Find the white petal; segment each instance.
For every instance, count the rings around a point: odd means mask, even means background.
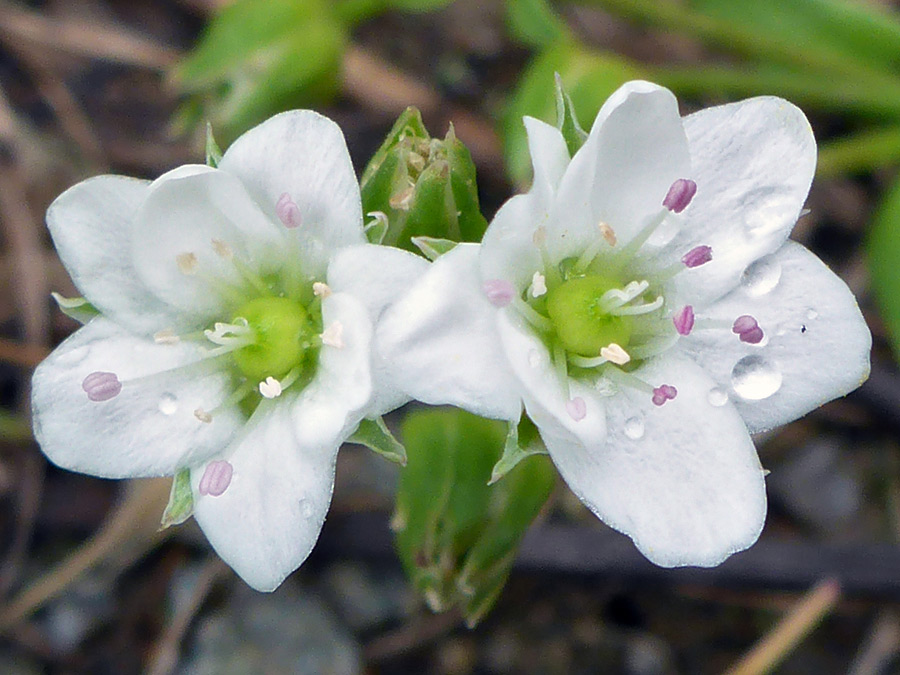
[[[198,409],[209,412],[221,405],[232,391],[228,376],[217,371],[215,360],[197,362],[202,354],[201,348],[186,342],[160,345],[129,333],[103,317],[94,320],[60,345],[34,372],[32,398],[35,434],[44,452],[55,464],[71,470],[112,478],[171,475],[178,469],[219,452],[244,421],[236,408],[228,406],[218,409],[211,423],[202,423],[193,412]],[[121,392],[109,400],[96,402],[89,399],[82,386],[85,377],[94,372],[113,372],[122,384]]]
[[[428,260],[404,250],[391,247],[369,244],[363,244],[342,249],[335,256],[329,264],[327,276],[328,283],[332,290],[338,292],[347,292],[355,297],[365,305],[373,322],[377,320],[386,307],[410,287],[429,267]]]
[[[342,440],[355,430],[359,422],[369,411],[373,394],[371,364],[372,325],[364,306],[360,301],[346,293],[332,293],[322,302],[323,324],[328,327],[338,321],[342,327],[342,347],[322,346],[319,353],[319,361],[314,378],[303,390],[292,407],[293,422],[297,438],[302,446],[326,446],[337,438]]]
[[[99,176],[79,183],[60,195],[47,210],[47,222],[58,253],[77,287],[93,305],[122,325],[146,334],[159,330],[171,321],[172,310],[159,301],[137,278],[133,266],[131,239],[135,215],[148,193],[148,182],[119,176]]]
[[[871,335],[848,287],[814,255],[797,243],[789,241],[775,253],[767,256],[749,268],[741,285],[701,313],[698,319],[716,319],[729,324],[741,315],[750,315],[756,319],[765,336],[759,345],[745,344],[727,328],[719,330],[696,330],[678,345],[696,361],[729,393],[752,433],[784,424],[801,416],[826,402],[856,389],[868,377]]]
[[[734,288],[743,269],[751,262],[778,249],[787,237],[800,214],[814,174],[816,162],[816,143],[807,119],[797,107],[779,98],[763,97],[703,110],[685,118],[684,122],[690,146],[693,173],[690,177],[697,182],[697,193],[685,213],[686,223],[680,233],[661,253],[660,265],[673,263],[698,244],[712,247],[712,261],[698,268],[684,272],[672,281],[679,295],[696,306],[702,306]]]
[[[537,194],[539,202],[549,205],[570,160],[566,144],[560,131],[555,127],[535,118],[526,116],[523,120],[526,129],[534,176],[532,191]]]
[[[479,268],[483,280],[501,279],[511,282],[516,289],[524,289],[530,282],[534,272],[544,268],[539,251],[534,242],[534,234],[538,227],[547,223],[547,210],[549,206],[540,202],[538,193],[517,194],[502,205],[491,222],[482,239]]]
[[[373,322],[377,322],[385,308],[404,293],[429,267],[429,263],[423,258],[403,250],[390,247],[366,244],[341,249],[332,260],[328,269],[328,282],[333,290],[353,295],[365,305]],[[375,400],[372,405],[371,415],[381,415],[400,406],[409,401],[409,396],[398,389],[391,375],[391,365],[383,359],[377,350],[373,350],[372,360]]]
[[[548,247],[553,261],[580,254],[598,235],[597,224],[603,221],[614,230],[621,245],[627,243],[651,217],[660,212],[667,191],[676,179],[689,177],[690,163],[687,141],[675,98],[669,90],[639,81],[628,83],[615,92],[603,106],[593,126],[588,139],[572,160],[559,186],[548,228]]]
[[[666,567],[688,565],[713,566],[756,541],[765,520],[766,504],[763,474],[754,447],[739,415],[729,403],[716,408],[707,401],[707,393],[714,384],[697,366],[687,360],[669,359],[644,365],[635,375],[655,385],[665,383],[677,387],[677,397],[657,408],[647,393],[626,389],[607,399],[607,433],[605,442],[590,444],[567,443],[556,437],[544,437],[553,460],[573,492],[604,522],[631,537],[642,553],[655,563]]]
[[[298,110],[279,114],[247,132],[235,141],[223,156],[218,168],[238,176],[267,215],[278,224],[276,204],[286,193],[299,209],[301,223],[299,227],[321,240],[327,250],[365,242],[359,187],[341,130],[334,122],[312,111]]]
[[[570,379],[564,384],[554,369],[546,346],[529,328],[520,325],[516,317],[503,313],[497,323],[503,348],[511,368],[519,382],[527,413],[539,428],[543,437],[549,444],[551,438],[558,439],[561,444],[573,443],[593,445],[602,444],[606,431],[606,423],[603,398],[586,384]],[[576,421],[567,409],[567,404],[577,397],[585,402],[584,417]]]
[[[216,552],[253,588],[260,591],[272,591],[305,560],[317,539],[330,503],[334,478],[334,466],[340,439],[332,438],[328,443],[308,445],[298,439],[291,416],[292,396],[288,393],[281,399],[262,402],[239,438],[218,458],[230,462],[233,468],[231,482],[220,496],[199,495],[198,486],[206,465],[197,465],[191,472],[195,498],[194,515]]]
[[[376,344],[397,387],[408,395],[425,403],[454,405],[486,417],[513,420],[519,418],[521,408],[517,383],[509,370],[495,326],[496,308],[489,303],[483,293],[477,267],[479,246],[475,244],[461,244],[436,260],[408,293],[387,309],[378,326]]]

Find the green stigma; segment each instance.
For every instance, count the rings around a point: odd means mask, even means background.
[[[254,338],[253,342],[233,352],[235,364],[248,379],[255,381],[263,381],[268,377],[280,378],[304,363],[312,346],[313,328],[309,314],[305,308],[293,300],[285,298],[269,298],[263,297],[244,304],[234,315],[246,320]]]
[[[602,348],[614,343],[624,348],[628,345],[632,331],[632,317],[609,314],[601,307],[600,298],[608,291],[622,286],[616,280],[597,275],[588,275],[567,280],[547,293],[547,311],[557,337],[568,352],[587,357],[597,357]]]

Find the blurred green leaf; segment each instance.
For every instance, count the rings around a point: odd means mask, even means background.
[[[385,0],[385,5],[396,10],[415,12],[426,12],[442,8],[452,3],[455,0]]]
[[[866,248],[871,282],[877,304],[888,331],[895,357],[900,362],[900,275],[897,271],[900,267],[900,180],[895,180],[893,187],[883,198],[871,222]]]
[[[820,144],[817,168],[817,175],[821,177],[830,177],[848,173],[867,171],[900,163],[900,125],[884,128],[866,129],[845,137]]]
[[[572,36],[565,23],[552,8],[547,0],[506,0],[506,24],[512,36],[525,45],[536,47],[544,47]]]
[[[534,57],[521,77],[501,123],[501,131],[507,168],[511,178],[521,186],[530,180],[531,168],[526,135],[522,119],[526,114],[555,125],[557,118],[555,77],[558,72],[571,99],[573,109],[579,119],[592,122],[603,103],[616,89],[627,81],[644,76],[641,68],[613,55],[590,50],[574,42],[564,41],[553,46]]]
[[[30,426],[24,418],[20,415],[15,415],[0,408],[0,439],[15,442],[23,442],[32,440],[32,431]]]
[[[489,608],[504,584],[521,538],[549,496],[555,482],[555,471],[546,457],[533,457],[523,462],[499,484],[489,487],[487,482],[504,446],[507,432],[503,423],[484,419],[459,410],[430,410],[411,413],[404,421],[402,435],[408,454],[408,465],[402,473],[393,523],[396,547],[407,574],[434,611],[442,611],[458,604],[472,626]]]

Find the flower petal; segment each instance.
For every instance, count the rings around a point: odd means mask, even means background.
[[[249,282],[239,273],[238,264],[258,274],[279,270],[287,237],[258,209],[238,179],[225,172],[203,166],[185,166],[165,174],[152,184],[149,195],[136,215],[133,239],[134,267],[149,288],[166,302],[178,308],[199,324],[212,315],[218,315],[228,296],[228,290],[246,286]]]
[[[690,176],[697,184],[697,192],[685,214],[687,222],[681,231],[660,254],[660,265],[675,263],[694,246],[704,245],[712,247],[712,262],[683,273],[671,281],[678,295],[695,306],[702,306],[722,296],[737,285],[742,270],[753,261],[778,249],[785,240],[796,222],[807,196],[816,166],[816,144],[808,120],[797,107],[779,98],[762,97],[703,110],[685,118],[684,123],[690,146],[693,171]]]
[[[561,133],[557,128],[538,119],[526,116],[523,120],[527,134],[534,175],[532,191],[536,193],[539,203],[549,205],[555,193],[569,163],[570,157],[565,141]]]
[[[455,405],[483,416],[511,420],[519,419],[521,408],[517,383],[508,369],[494,322],[497,310],[488,301],[483,292],[477,266],[479,246],[475,244],[459,244],[454,249],[437,259],[409,292],[387,309],[377,328],[376,346],[389,369],[389,374],[396,386],[408,395],[425,403]]]
[[[199,484],[206,468],[205,464],[194,467],[191,475],[195,499],[194,515],[216,552],[253,588],[260,591],[272,591],[305,560],[317,539],[330,503],[333,485],[335,460],[340,442],[337,438],[323,444],[304,444],[298,439],[291,412],[295,404],[287,393],[280,399],[262,402],[240,436],[219,458],[229,462],[233,470],[230,483],[219,496],[199,495]]]
[[[602,221],[612,227],[622,245],[627,243],[651,217],[659,213],[668,190],[676,179],[688,177],[690,170],[690,157],[685,133],[674,95],[668,90],[646,82],[636,81],[627,83],[613,94],[600,110],[586,142],[573,158],[560,183],[548,226],[548,248],[554,261],[579,254],[598,237],[597,225]]]
[[[524,289],[530,282],[534,272],[544,268],[538,247],[534,243],[535,232],[539,226],[547,223],[547,210],[549,206],[541,203],[539,194],[532,192],[513,196],[498,210],[485,233],[482,240],[479,267],[482,280],[500,279],[511,282],[516,289]]]
[[[233,406],[220,407],[231,392],[229,378],[217,371],[213,360],[202,361],[202,348],[189,343],[159,345],[129,333],[107,319],[99,317],[78,331],[58,347],[34,372],[32,400],[35,434],[45,454],[56,464],[65,468],[98,476],[114,478],[171,475],[178,469],[219,452],[243,421],[240,412]],[[113,373],[121,385],[121,391],[109,400],[91,401],[83,386],[86,377],[93,373]],[[195,410],[211,411],[217,409],[211,424],[202,422],[194,414]]]
[[[753,316],[765,336],[760,344],[746,344],[729,330],[697,330],[679,342],[680,348],[706,370],[730,396],[753,433],[792,421],[826,402],[855,390],[868,377],[871,336],[853,296],[845,284],[814,255],[797,243],[788,241],[776,252],[759,260],[747,269],[738,288],[704,310],[701,317],[729,323],[744,315]]]
[[[333,121],[310,110],[295,110],[276,115],[239,137],[225,153],[218,167],[239,177],[271,221],[279,223],[276,206],[285,194],[299,209],[299,227],[321,241],[327,250],[364,242],[361,200],[357,180],[341,130]]]
[[[148,193],[148,182],[125,177],[105,175],[85,180],[67,190],[52,203],[47,212],[47,222],[58,253],[77,287],[93,305],[120,324],[138,332],[153,333],[171,321],[172,310],[154,296],[137,278],[133,266],[131,239],[135,215]]]
[[[648,363],[635,373],[645,381],[675,385],[678,396],[657,408],[646,393],[625,388],[606,400],[607,432],[605,443],[579,444],[552,435],[544,438],[553,460],[573,492],[604,522],[631,537],[644,555],[656,564],[667,567],[689,565],[712,566],[755,542],[765,521],[766,502],[763,472],[748,434],[737,411],[728,403],[716,408],[706,398],[714,383],[694,364],[686,359],[667,359]]]
[[[333,291],[346,292],[363,302],[373,322],[377,322],[385,308],[412,286],[417,279],[429,268],[429,263],[421,257],[400,249],[384,246],[364,244],[341,249],[332,260],[328,269],[328,282]],[[393,367],[373,349],[372,360],[375,399],[370,414],[381,415],[400,406],[409,401],[409,396],[398,389],[390,373]]]

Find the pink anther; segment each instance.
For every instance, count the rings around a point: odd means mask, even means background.
[[[674,315],[673,314],[672,320],[675,328],[679,335],[686,336],[690,334],[694,326],[695,318],[692,306],[687,305]]]
[[[684,255],[681,260],[684,265],[689,268],[693,268],[698,267],[711,261],[712,259],[712,248],[706,245],[702,245],[694,248]]]
[[[572,419],[577,422],[585,418],[587,413],[586,404],[583,398],[576,396],[566,402],[566,410]]]
[[[110,400],[119,394],[122,388],[122,384],[118,379],[116,374],[109,372],[96,371],[91,373],[85,377],[82,383],[82,387],[91,401],[98,402]]]
[[[504,307],[511,303],[516,295],[515,289],[511,283],[505,280],[499,279],[494,279],[485,282],[482,287],[483,291],[490,302],[497,307]]]
[[[677,395],[677,389],[673,386],[665,384],[653,389],[652,403],[657,406],[665,405],[666,401],[674,399]]]
[[[301,213],[299,208],[286,191],[281,195],[276,204],[276,213],[286,228],[295,228],[301,226]]]
[[[207,495],[215,497],[222,495],[230,484],[233,474],[233,467],[227,460],[214,460],[207,465],[199,483],[198,490],[201,495]]]
[[[753,344],[757,344],[761,342],[764,336],[764,332],[760,328],[756,319],[749,315],[742,315],[735,320],[732,329],[733,333],[737,334],[742,342]]]
[[[678,179],[671,185],[663,202],[664,207],[675,213],[681,213],[690,203],[697,191],[697,185],[693,180],[687,179]]]

